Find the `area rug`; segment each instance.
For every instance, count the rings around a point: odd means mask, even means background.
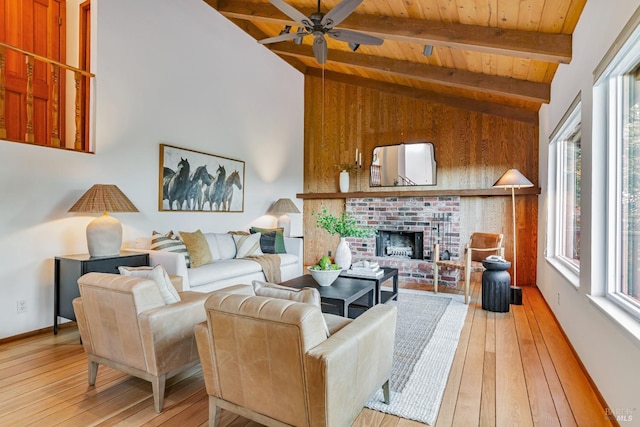
[[[398,313],[393,363],[390,381],[391,403],[386,406],[381,389],[366,405],[370,409],[432,425],[435,423],[467,311],[467,306],[462,295],[434,294],[429,292],[406,290],[401,289],[397,301],[389,302],[398,306]]]

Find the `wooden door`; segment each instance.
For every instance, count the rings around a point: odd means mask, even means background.
[[[64,22],[65,0],[0,0],[0,41],[38,55],[64,63]],[[8,140],[24,141],[27,133],[27,85],[28,67],[24,55],[7,48],[6,55],[6,71],[5,116]],[[52,125],[51,90],[53,77],[50,64],[35,60],[32,65],[33,85],[33,113],[32,117],[34,141],[29,141],[41,145],[51,145]],[[63,100],[60,92],[57,99]],[[61,73],[61,80],[65,73]]]

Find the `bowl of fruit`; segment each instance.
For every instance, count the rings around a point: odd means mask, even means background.
[[[324,257],[319,260],[317,264],[312,266],[308,267],[308,269],[314,280],[321,286],[330,286],[338,277],[342,270],[337,264],[333,264],[329,257]]]

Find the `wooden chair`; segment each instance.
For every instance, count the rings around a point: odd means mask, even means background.
[[[485,271],[481,261],[491,255],[495,255],[504,256],[503,239],[503,234],[485,233],[476,232],[471,235],[469,242],[465,247],[464,251],[463,258],[458,260],[440,260],[439,244],[434,245],[433,275],[434,279],[434,292],[438,293],[438,278],[440,268],[451,269],[464,270],[465,292],[465,304],[469,303],[470,276],[472,272],[478,272]]]

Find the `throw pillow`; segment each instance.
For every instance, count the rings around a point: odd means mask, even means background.
[[[293,288],[262,281],[254,280],[252,283],[255,295],[260,296],[282,299],[314,305],[321,309],[321,299],[318,290],[313,288],[307,287],[300,289]],[[323,315],[324,329],[328,338],[330,335],[329,330]]]
[[[179,233],[189,253],[192,269],[203,265],[209,264],[213,261],[208,243],[200,229],[194,232],[186,232],[180,231]]]
[[[263,255],[260,246],[260,241],[261,233],[254,233],[256,234],[244,235],[234,234],[233,238],[236,245],[236,258],[245,258],[251,256],[256,256]]]
[[[265,233],[274,232],[276,233],[275,246],[275,253],[286,253],[286,250],[284,240],[283,228],[269,228],[251,227],[250,230],[251,233],[258,233],[256,232]]]
[[[165,234],[163,234],[153,231],[152,234],[150,249],[171,252],[180,253],[184,256],[187,268],[190,268],[190,259],[188,250],[184,243],[171,231]]]
[[[266,232],[261,233],[260,242],[260,247],[263,253],[268,254],[276,254],[275,246],[276,236],[276,231]]]
[[[181,301],[181,299],[178,293],[172,284],[169,275],[160,263],[154,267],[137,267],[119,266],[118,269],[121,275],[149,279],[154,281],[158,287],[165,304],[172,304]]]

